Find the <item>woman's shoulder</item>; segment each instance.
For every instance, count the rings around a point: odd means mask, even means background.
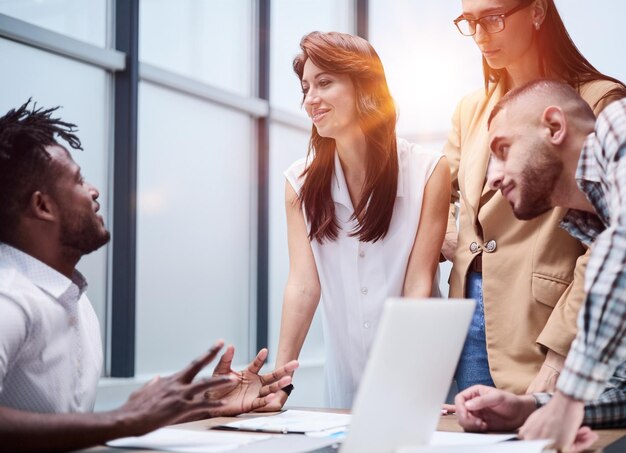
[[[580,95],[584,98],[591,95],[601,96],[614,89],[622,86],[622,85],[613,81],[604,79],[597,79],[595,80],[588,81],[580,85],[579,90]]]
[[[480,104],[488,100],[490,96],[490,92],[484,88],[480,88],[472,91],[464,95],[461,99],[460,104],[465,105],[471,105]]]
[[[613,90],[620,89],[624,90],[623,85],[609,80],[601,79],[585,82],[579,86],[579,93],[584,100],[590,105],[596,115],[597,115],[609,104],[613,101],[624,96],[620,93],[614,93],[614,95],[609,95]]]
[[[418,175],[426,180],[430,175],[438,163],[444,155],[440,150],[423,146],[419,144],[410,142],[402,138],[398,138],[398,156],[400,172],[409,175],[408,177],[412,178]]]
[[[490,83],[488,87],[477,89],[463,96],[457,105],[455,116],[457,116],[459,120],[470,120],[477,115],[484,113],[486,104],[487,105],[495,95],[497,100],[502,94],[502,87],[497,83]]]
[[[423,146],[417,143],[413,143],[403,138],[399,137],[397,138],[398,150],[398,156],[401,161],[403,160],[417,158],[426,158],[439,159],[443,154],[440,150],[433,148]]]
[[[287,173],[291,173],[293,172],[301,174],[305,169],[307,165],[307,157],[303,157],[296,160],[290,164],[284,172]]]
[[[502,82],[498,81],[494,82],[491,82],[485,87],[474,90],[463,96],[458,105],[473,106],[480,106],[490,101],[493,96],[500,97],[504,94],[504,86]]]
[[[283,173],[296,192],[298,192],[302,186],[303,182],[303,174],[308,164],[307,157],[303,157],[293,162]]]

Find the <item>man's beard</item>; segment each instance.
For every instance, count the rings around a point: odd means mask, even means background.
[[[80,213],[72,212],[68,210],[63,214],[62,219],[60,237],[61,244],[67,249],[78,252],[80,256],[88,254],[98,249],[109,242],[110,238],[110,233],[105,229],[95,213],[88,215]]]
[[[547,151],[540,150],[536,150],[532,153],[537,156],[534,162],[529,161],[522,172],[522,181],[519,188],[520,194],[518,206],[513,206],[514,215],[521,220],[530,220],[552,209],[551,199],[558,180],[563,170],[563,163],[555,156]]]

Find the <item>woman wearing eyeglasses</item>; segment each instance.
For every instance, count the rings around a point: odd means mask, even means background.
[[[450,282],[450,297],[469,297],[479,301],[456,373],[459,391],[475,384],[494,386],[517,393],[552,390],[575,334],[577,313],[582,303],[584,269],[586,261],[585,248],[558,226],[565,210],[555,209],[534,220],[521,222],[515,218],[508,203],[499,192],[489,190],[484,183],[489,157],[487,137],[487,119],[492,108],[507,91],[538,78],[546,77],[563,80],[575,87],[597,113],[612,100],[626,96],[626,87],[620,82],[597,71],[579,52],[566,31],[553,0],[462,0],[462,13],[454,22],[460,33],[473,39],[482,53],[485,87],[461,100],[453,116],[453,126],[444,150],[452,169],[452,193],[448,228],[442,252],[453,264]],[[456,202],[460,206],[458,231],[455,219]]]

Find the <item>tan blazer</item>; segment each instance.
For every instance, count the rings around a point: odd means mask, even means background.
[[[576,333],[576,318],[584,296],[583,285],[584,271],[588,257],[582,244],[558,226],[566,211],[558,207],[530,221],[520,221],[515,218],[508,203],[499,192],[489,191],[485,184],[486,174],[489,158],[487,128],[487,119],[493,107],[504,94],[503,84],[492,84],[487,93],[482,89],[462,99],[453,115],[453,126],[444,149],[452,171],[452,194],[448,232],[456,231],[455,202],[460,202],[458,242],[450,278],[450,297],[464,297],[467,270],[471,262],[477,254],[482,254],[483,290],[487,350],[491,375],[497,387],[517,393],[524,393],[543,363],[547,347],[565,356]],[[605,81],[595,81],[581,87],[580,94],[592,107],[597,114],[608,102],[596,103],[604,94],[618,85]]]

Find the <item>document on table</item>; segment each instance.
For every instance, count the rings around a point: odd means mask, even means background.
[[[501,453],[505,451],[508,453],[540,453],[552,442],[548,440],[538,440],[534,441],[513,441],[502,443],[479,444],[467,445],[436,445],[422,446],[404,447],[399,449],[394,453]]]
[[[247,419],[226,424],[219,427],[221,429],[226,429],[278,433],[298,433],[302,434],[316,432],[322,432],[331,431],[344,428],[350,423],[350,415],[321,412],[294,410],[288,410],[277,415]]]
[[[430,442],[430,446],[451,445],[481,445],[492,444],[517,438],[515,434],[483,434],[459,432],[452,432],[436,431],[433,435]]]
[[[499,453],[503,451],[515,453],[540,453],[551,442],[546,440],[532,441],[509,441],[517,437],[513,434],[505,434],[501,435],[454,432],[446,432],[438,431],[434,433],[429,446],[411,446],[398,449],[395,453]]]
[[[143,436],[123,438],[107,442],[110,447],[149,449],[185,453],[209,453],[230,451],[252,443],[269,439],[275,436],[267,434],[236,433],[213,431],[200,431],[180,429],[162,428]]]

